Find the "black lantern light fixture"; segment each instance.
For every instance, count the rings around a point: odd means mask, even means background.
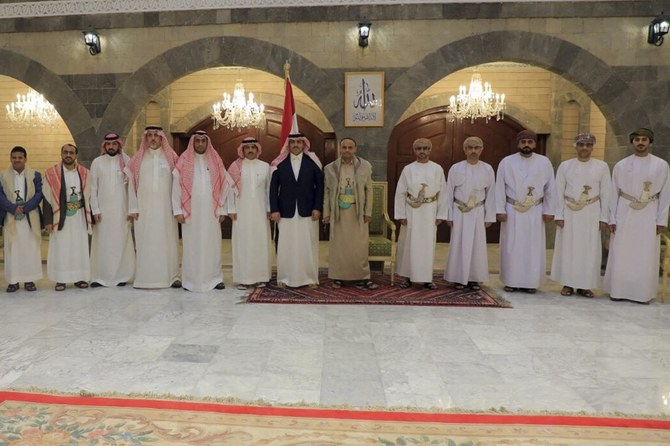
[[[358,24],[358,30],[359,38],[358,43],[360,47],[364,48],[368,46],[368,40],[372,23],[366,19],[362,19]]]
[[[92,28],[90,28],[85,31],[83,31],[85,44],[88,48],[90,55],[96,55],[101,52],[101,48],[100,39],[98,33]]]
[[[664,40],[663,36],[669,32],[670,28],[670,17],[666,16],[662,13],[650,23],[648,31],[648,43],[658,46],[662,45]]]

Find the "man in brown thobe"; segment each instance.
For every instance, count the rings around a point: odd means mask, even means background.
[[[357,286],[369,289],[375,289],[379,286],[370,280],[370,270],[368,260],[369,223],[371,219],[372,205],[371,163],[355,155],[358,147],[352,138],[343,138],[340,143],[340,157],[324,167],[325,182],[324,191],[323,222],[330,225],[329,260],[328,277],[333,280],[333,288],[341,288],[345,281],[354,281]]]

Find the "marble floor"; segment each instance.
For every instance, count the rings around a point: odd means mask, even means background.
[[[496,275],[489,284],[513,303],[513,309],[477,308],[369,306],[329,306],[242,304],[243,292],[232,288],[200,294],[171,289],[154,291],[125,288],[53,291],[53,282],[39,281],[37,292],[0,293],[0,389],[36,387],[71,392],[146,392],[203,397],[226,397],[282,403],[392,407],[486,409],[504,407],[511,411],[585,411],[591,413],[670,414],[670,304],[655,302],[648,306],[622,302],[615,303],[604,297],[592,299],[559,296],[559,286],[548,281],[537,295],[503,293]],[[230,283],[230,269],[225,267],[225,278]]]

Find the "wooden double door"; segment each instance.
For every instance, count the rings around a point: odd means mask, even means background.
[[[388,144],[388,156],[387,179],[389,186],[389,214],[393,213],[395,188],[403,168],[415,160],[412,148],[412,142],[418,138],[429,138],[432,144],[431,160],[441,165],[444,169],[446,177],[450,167],[454,164],[465,159],[463,149],[463,142],[467,137],[476,136],[484,140],[484,150],[480,159],[491,164],[495,170],[504,157],[517,151],[515,135],[525,127],[507,115],[502,121],[491,120],[487,123],[481,118],[472,123],[468,120],[448,122],[446,107],[437,107],[409,117],[394,128]],[[491,243],[497,243],[499,238],[499,224],[497,223],[487,230],[487,240]],[[449,229],[445,223],[438,228],[438,242],[449,242]],[[546,146],[546,135],[539,135],[537,152],[544,154]]]

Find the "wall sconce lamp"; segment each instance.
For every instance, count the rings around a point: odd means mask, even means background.
[[[85,31],[83,31],[85,43],[88,48],[90,55],[96,55],[101,52],[101,48],[100,39],[98,33],[94,29],[90,28]]]
[[[364,19],[358,23],[358,30],[359,38],[358,43],[360,47],[364,48],[368,46],[368,40],[372,23],[368,19]]]
[[[669,32],[670,28],[670,17],[666,16],[661,13],[661,15],[653,20],[652,21],[649,26],[648,35],[648,43],[658,46],[662,45],[664,40],[663,36]]]

